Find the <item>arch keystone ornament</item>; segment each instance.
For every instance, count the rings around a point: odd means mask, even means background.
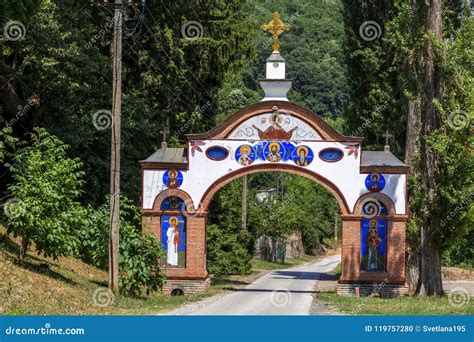
[[[261,102],[251,105],[236,112],[224,122],[206,133],[186,135],[186,148],[169,148],[164,142],[159,150],[141,162],[142,184],[142,202],[144,229],[154,234],[166,252],[166,259],[160,261],[168,279],[163,291],[170,293],[177,288],[186,294],[207,290],[211,282],[206,267],[206,222],[208,206],[215,193],[226,184],[245,175],[263,172],[284,172],[305,177],[326,188],[337,199],[342,215],[342,271],[337,290],[340,295],[354,295],[357,287],[362,294],[377,291],[386,296],[404,295],[407,291],[405,272],[405,233],[407,217],[407,175],[409,168],[387,149],[383,151],[363,151],[363,138],[344,136],[331,127],[316,114],[303,107],[288,101],[286,95],[292,84],[285,76],[285,61],[275,49],[266,62],[267,79],[259,81],[265,93]],[[273,34],[283,32],[278,28]]]

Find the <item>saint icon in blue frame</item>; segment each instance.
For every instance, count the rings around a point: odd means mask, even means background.
[[[283,145],[281,143],[277,142],[271,142],[266,145],[263,152],[265,160],[269,161],[270,162],[280,162],[283,158],[285,155],[285,149]]]
[[[251,164],[255,161],[256,157],[256,153],[253,147],[249,145],[242,145],[236,150],[235,154],[235,158],[236,160],[240,165],[247,166]]]
[[[386,245],[387,221],[384,219],[362,219],[361,226],[361,253],[360,264],[361,270],[368,271],[373,271],[386,272]]]
[[[379,173],[371,173],[366,177],[365,184],[366,188],[371,192],[379,192],[383,190],[385,186],[385,179],[383,175]]]
[[[313,161],[314,155],[312,150],[307,146],[298,146],[293,150],[292,159],[294,161],[296,165],[301,166],[308,166]]]
[[[170,189],[174,189],[179,187],[181,186],[183,181],[183,177],[182,173],[178,170],[166,170],[163,176],[163,181],[164,185]]]
[[[163,264],[170,267],[186,267],[186,218],[181,215],[172,216],[168,215],[163,215],[161,218],[161,240],[163,248],[166,253],[166,257]]]

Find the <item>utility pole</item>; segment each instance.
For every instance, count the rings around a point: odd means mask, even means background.
[[[336,210],[335,215],[335,223],[334,230],[335,242],[339,241],[338,240],[338,213]]]
[[[133,1],[129,0],[91,0],[92,5],[99,5],[113,8],[114,13],[113,26],[113,38],[111,51],[113,75],[112,106],[111,158],[110,191],[109,224],[109,287],[114,293],[118,293],[119,277],[119,253],[120,231],[120,173],[121,123],[122,69],[122,44],[124,13],[124,5],[133,5]],[[144,10],[144,0],[141,0],[142,10]]]
[[[110,221],[109,225],[110,229],[109,242],[109,287],[114,293],[118,293],[119,251],[120,221],[120,162],[121,128],[121,96],[122,46],[122,33],[123,15],[121,6],[123,0],[115,0],[113,35],[112,55],[113,61],[113,89],[112,114],[113,118],[112,123],[111,146],[111,165],[110,188]]]
[[[242,230],[247,230],[247,207],[248,187],[248,176],[244,174],[243,179],[243,183],[242,202]]]

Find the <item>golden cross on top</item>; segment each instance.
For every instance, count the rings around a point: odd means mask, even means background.
[[[274,42],[273,43],[273,52],[279,53],[279,46],[280,48],[279,39],[279,35],[285,31],[290,29],[290,24],[286,23],[282,23],[284,22],[280,19],[280,15],[277,11],[273,13],[273,18],[269,23],[261,25],[262,30],[267,31],[272,33]]]

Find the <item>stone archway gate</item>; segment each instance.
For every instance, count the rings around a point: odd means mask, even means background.
[[[396,158],[386,146],[385,151],[362,151],[363,138],[343,136],[315,114],[305,108],[284,100],[265,100],[240,110],[223,123],[207,133],[187,135],[187,148],[168,148],[164,142],[160,150],[141,162],[142,174],[142,202],[144,229],[153,233],[162,243],[167,255],[162,264],[168,279],[165,292],[178,288],[186,293],[206,290],[210,283],[206,267],[206,218],[208,205],[214,194],[223,186],[233,180],[247,174],[265,171],[279,171],[304,176],[323,186],[333,194],[339,204],[342,215],[342,272],[338,287],[338,294],[354,294],[357,290],[362,293],[376,290],[385,295],[397,295],[407,293],[405,274],[405,233],[407,217],[407,178],[408,166]]]

